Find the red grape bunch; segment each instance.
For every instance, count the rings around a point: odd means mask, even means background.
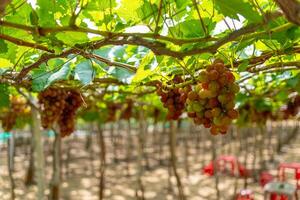
[[[133,110],[133,103],[132,99],[127,99],[126,101],[127,103],[125,108],[123,112],[122,113],[121,117],[122,119],[126,119],[127,120],[131,118]]]
[[[158,85],[158,88],[157,93],[160,97],[164,107],[168,109],[167,118],[169,120],[176,120],[180,117],[184,110],[187,97],[187,95],[191,90],[191,86],[186,86],[183,88],[174,88],[170,89],[166,88],[163,88],[162,85]],[[179,76],[175,76],[173,80],[168,83],[171,84],[178,84],[183,82],[182,78]]]
[[[210,128],[211,134],[216,135],[219,133],[226,134],[228,127],[233,119],[236,119],[238,116],[238,111],[234,109],[235,105],[235,101],[234,103],[236,93],[239,92],[239,86],[235,82],[235,78],[233,74],[226,68],[221,60],[216,60],[213,64],[209,66],[203,71],[199,75],[199,83],[195,86],[193,90],[188,93],[187,107],[188,115],[198,125],[202,124],[206,128]]]
[[[59,115],[58,124],[60,129],[60,133],[62,137],[70,135],[74,130],[75,129],[75,125],[76,111],[79,109],[83,102],[81,96],[79,92],[75,90],[71,90],[67,91],[67,96],[65,99],[64,107],[62,112],[60,116]]]
[[[42,110],[41,117],[42,127],[46,129],[52,127],[54,123],[58,120],[63,111],[65,104],[65,100],[67,96],[67,94],[66,90],[62,89],[54,88],[48,88],[40,93],[39,93],[38,97],[39,103],[41,106],[41,112]]]
[[[287,105],[283,108],[282,107],[283,117],[284,119],[288,119],[288,118],[296,116],[300,110],[299,107],[300,109],[300,95],[297,95],[295,96],[288,101]]]
[[[15,124],[16,124],[17,118],[20,115],[24,114],[28,111],[28,107],[24,98],[21,98],[16,96],[12,96],[10,100],[10,106],[8,112],[3,116],[2,120],[2,124],[3,130],[7,132],[11,131]]]
[[[39,103],[41,106],[41,119],[43,128],[49,128],[53,126],[57,122],[59,127],[60,133],[62,137],[69,135],[74,131],[75,123],[75,116],[76,112],[83,102],[80,93],[76,90],[69,90],[58,88],[48,88],[42,92],[38,95]]]
[[[120,109],[120,105],[116,103],[110,103],[107,105],[108,111],[108,115],[107,122],[112,122],[116,120],[117,116],[117,110]]]

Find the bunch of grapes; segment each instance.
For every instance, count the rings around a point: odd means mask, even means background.
[[[122,119],[126,119],[127,120],[131,118],[133,109],[133,102],[130,98],[129,100],[128,98],[126,106],[123,112],[122,113],[121,117]]]
[[[54,88],[48,88],[40,93],[39,93],[38,97],[39,103],[41,106],[42,114],[41,112],[41,117],[42,127],[46,129],[52,127],[52,126],[59,118],[62,113],[65,106],[65,100],[67,96],[67,94],[66,90],[62,89]]]
[[[221,60],[216,60],[215,62],[199,74],[199,83],[195,86],[194,90],[189,92],[188,95],[187,106],[188,116],[193,119],[194,123],[199,125],[202,124],[206,128],[210,128],[211,134],[215,135],[219,133],[226,134],[228,127],[233,119],[236,119],[238,116],[238,111],[234,109],[235,105],[234,101],[236,92],[239,92],[239,86],[235,82],[235,78],[233,74],[226,68]]]
[[[257,109],[255,105],[255,103],[249,102],[247,102],[238,108],[238,109],[240,116],[237,122],[237,123],[241,124],[248,123],[257,123],[264,124],[266,123],[268,119],[276,120],[275,116],[272,114],[271,110],[266,110],[262,111]]]
[[[61,136],[63,137],[69,135],[74,131],[75,123],[75,114],[77,110],[82,104],[82,100],[81,96],[79,92],[75,90],[68,90],[57,88],[48,88],[42,92],[38,95],[39,103],[41,106],[42,113],[41,114],[41,119],[43,128],[48,128],[52,127],[55,122],[57,122],[59,127]]]
[[[108,115],[107,122],[112,122],[116,120],[116,113],[117,111],[120,107],[120,105],[115,103],[111,103],[107,105],[108,111]]]
[[[283,117],[284,119],[288,119],[289,117],[293,117],[297,115],[299,111],[300,103],[300,96],[298,95],[295,96],[291,99],[289,101],[285,107],[281,110],[283,113]]]
[[[74,131],[75,127],[75,123],[76,111],[79,109],[83,102],[81,96],[79,92],[75,90],[69,90],[68,92],[67,90],[67,95],[65,99],[64,107],[60,116],[59,115],[58,124],[60,129],[60,133],[62,137],[68,136],[69,135]]]
[[[191,90],[191,86],[187,86],[183,88],[172,88],[174,89],[163,88],[162,85],[158,85],[157,95],[158,94],[161,98],[162,103],[163,101],[163,106],[168,109],[167,118],[169,120],[178,120],[181,115],[182,114],[185,107],[185,103],[187,99],[187,95]],[[179,76],[175,76],[173,80],[168,83],[171,84],[178,84],[183,82],[182,78]]]
[[[13,95],[10,101],[11,102],[9,110],[4,116],[2,119],[2,124],[3,130],[7,132],[11,131],[15,124],[18,116],[27,112],[28,110],[28,108],[26,104],[26,100],[25,99],[14,96]]]
[[[153,115],[155,125],[157,123],[159,119],[160,111],[158,108],[154,108]]]
[[[16,113],[14,113],[10,111],[11,112],[9,112],[6,114],[5,115],[2,119],[2,126],[4,131],[7,132],[11,131],[14,126],[16,122],[17,117]]]

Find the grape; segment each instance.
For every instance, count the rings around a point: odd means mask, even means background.
[[[204,82],[203,84],[202,82],[202,88],[206,90],[209,88],[209,83],[208,82]]]
[[[235,104],[233,101],[231,101],[226,104],[225,105],[226,110],[230,110],[234,108]]]
[[[65,99],[65,104],[63,110],[63,111],[58,120],[58,124],[60,129],[60,133],[62,137],[64,137],[70,135],[75,129],[75,125],[76,111],[79,109],[83,102],[81,96],[79,92],[75,90],[68,90],[67,93],[67,95]]]
[[[232,119],[236,119],[238,116],[238,114],[237,110],[231,109],[233,110],[229,110],[227,114],[228,114],[228,116]]]
[[[206,128],[210,128],[211,126],[211,122],[205,123],[204,121],[203,126]]]
[[[160,110],[158,108],[154,108],[153,116],[154,118],[154,123],[156,124],[158,121],[160,113]]]
[[[213,117],[217,117],[221,114],[222,110],[218,107],[216,107],[212,109],[212,113]]]
[[[202,124],[206,128],[211,128],[210,130],[211,134],[216,135],[220,133],[225,135],[232,120],[238,118],[238,112],[234,109],[235,105],[234,101],[236,93],[239,92],[239,87],[235,82],[234,84],[235,79],[234,75],[224,65],[223,60],[215,60],[212,65],[209,65],[204,71],[200,72],[199,77],[199,81],[195,87],[188,95],[187,108],[188,112],[188,116],[193,119],[194,123],[199,125]]]
[[[178,120],[181,115],[185,106],[185,104],[187,100],[192,102],[199,98],[197,92],[189,92],[191,91],[191,87],[190,86],[186,86],[183,88],[162,89],[162,84],[157,84],[158,90],[157,94],[159,94],[161,98],[162,104],[163,102],[164,107],[168,109],[167,118],[169,120]],[[181,77],[179,76],[175,76],[172,81],[169,82],[169,84],[175,84],[182,83],[183,81]],[[189,105],[188,110],[192,110],[192,109],[191,105],[190,107]]]
[[[38,95],[39,103],[41,107],[41,119],[43,128],[49,128],[53,126],[56,121],[57,123],[62,137],[69,135],[74,131],[75,127],[75,116],[77,109],[81,106],[82,102],[81,96],[79,92],[75,90],[67,90],[59,88],[48,88]]]
[[[12,96],[10,100],[10,106],[8,111],[4,115],[2,119],[2,124],[3,130],[7,132],[11,131],[16,123],[17,118],[18,116],[26,114],[26,111],[27,113],[29,109],[24,98],[21,98],[16,96]]]
[[[115,103],[110,103],[107,105],[108,111],[108,118],[105,120],[108,122],[112,122],[116,120],[116,113],[117,111],[120,107],[121,106]]]
[[[215,69],[214,65],[210,65],[208,66],[207,67],[205,72],[207,73],[207,74],[211,71]],[[201,82],[201,81],[200,80],[200,82]]]
[[[218,101],[222,104],[226,104],[228,101],[228,99],[226,95],[224,94],[222,94],[218,96]]]
[[[222,118],[218,117],[214,117],[213,119],[213,123],[218,126],[222,125]]]
[[[216,126],[212,126],[210,130],[210,133],[213,135],[217,135],[219,131],[219,130]]]
[[[226,70],[223,63],[215,63],[214,66],[215,71],[216,70],[221,74]]]
[[[204,113],[202,112],[197,112],[196,115],[196,117],[200,118],[204,118]]]
[[[196,91],[192,91],[188,93],[188,99],[192,101],[196,100],[198,97],[198,95]]]
[[[205,71],[201,71],[199,75],[199,81],[202,82],[208,82],[209,81],[208,77],[208,73]]]
[[[227,82],[230,84],[234,83],[235,79],[234,75],[230,72],[228,71],[224,73],[226,74],[225,75],[227,79]]]
[[[210,108],[213,108],[218,106],[219,104],[219,102],[217,98],[211,98],[210,100],[209,98],[208,104]]]
[[[205,117],[209,119],[213,118],[212,111],[210,110],[206,110],[204,114]]]
[[[234,93],[238,93],[240,89],[238,85],[235,83],[233,83],[229,88],[230,91]]]
[[[127,102],[127,104],[124,111],[122,113],[121,117],[122,119],[126,119],[127,120],[131,118],[132,114],[133,105],[133,101],[130,99],[128,99]]]
[[[195,124],[199,125],[203,124],[203,118],[195,118],[193,119]]]
[[[215,69],[211,70],[208,74],[208,77],[210,81],[217,80],[219,77],[219,72],[216,70]]]
[[[188,112],[188,117],[193,118],[197,117],[196,116],[196,113],[194,112]]]
[[[195,90],[194,91],[198,94],[202,88],[203,87],[199,84],[198,83],[195,87]]]
[[[220,86],[218,82],[216,81],[211,81],[208,85],[208,89],[211,91],[218,91],[220,88]]]
[[[204,99],[214,96],[214,95],[211,91],[207,90],[203,90],[199,92],[199,98]]]
[[[53,125],[58,119],[62,112],[65,105],[65,99],[67,95],[66,91],[62,89],[48,88],[40,93],[39,92],[38,98],[42,113],[41,112],[41,117],[42,127],[46,129],[52,127]]]

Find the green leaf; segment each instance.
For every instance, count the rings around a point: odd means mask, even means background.
[[[99,10],[102,11],[108,8],[112,8],[116,6],[117,5],[115,0],[102,0],[98,1],[90,1],[88,4],[87,8],[93,10],[91,9],[95,9],[96,8],[99,12]]]
[[[242,0],[217,0],[215,1],[216,5],[216,9],[220,11],[224,16],[227,16],[237,20],[239,20],[238,14],[239,14],[245,17],[248,21],[255,22],[259,21],[261,20],[261,16],[255,11],[254,10],[252,5],[247,2],[245,2]]]
[[[275,98],[280,101],[285,101],[288,97],[288,93],[285,91],[280,91],[280,92],[276,94]]]
[[[97,120],[99,117],[99,112],[95,111],[86,111],[88,112],[84,112],[81,116],[84,120],[89,122]]]
[[[154,55],[151,51],[151,53],[148,53],[142,60],[134,77],[132,81],[133,82],[140,82],[147,78],[149,78],[149,76],[153,74],[152,67],[154,59]]]
[[[117,13],[119,16],[127,21],[131,20],[135,20],[139,18],[137,12],[139,7],[143,5],[143,0],[121,0],[120,2],[120,6],[118,10],[117,9]]]
[[[38,26],[38,23],[39,19],[37,14],[35,10],[32,10],[31,14],[30,12],[30,21],[32,25],[37,26]]]
[[[298,83],[300,83],[299,79],[300,81],[300,75],[293,77],[287,80],[287,84],[290,88],[291,87],[295,88],[296,87]]]
[[[240,92],[240,93],[237,94],[235,100],[237,102],[238,106],[243,106],[248,100],[249,102],[249,96],[247,96],[247,95]]]
[[[198,19],[191,19],[189,20],[185,20],[182,22],[173,27],[170,28],[170,32],[175,33],[177,33],[178,37],[183,37],[181,36],[188,38],[203,37],[204,35],[204,31],[200,22]],[[204,18],[203,20],[204,24],[208,30],[208,32],[211,32],[214,28],[216,23],[212,22],[211,19],[207,18]]]
[[[114,77],[116,77],[118,80],[123,81],[124,79],[128,79],[128,78],[132,77],[132,73],[125,69],[121,68],[114,67],[110,67],[107,72]]]
[[[32,90],[35,92],[39,92],[45,89],[48,81],[49,76],[50,78],[51,73],[48,73],[45,68],[39,68],[32,71]]]
[[[94,53],[100,56],[105,58],[109,58],[109,53],[110,53],[112,49],[109,47],[103,47],[103,48],[95,50]]]
[[[37,0],[37,6],[38,4],[37,12],[39,20],[39,24],[42,26],[47,26],[47,27],[51,26],[55,26],[56,25],[55,16],[54,18],[55,11],[55,7],[56,9],[58,2],[56,5],[55,1],[43,0]],[[64,1],[60,2],[60,7],[63,7],[62,2]]]
[[[188,1],[184,0],[175,0],[176,5],[177,9],[183,8],[182,7],[187,5],[188,3]]]
[[[247,69],[249,65],[249,61],[245,60],[247,61],[243,61],[238,67],[238,72],[243,72]]]
[[[262,99],[257,99],[253,102],[258,111],[268,111],[272,110],[272,103],[270,99],[266,98]]]
[[[9,93],[8,86],[7,84],[0,84],[0,108],[3,107],[8,107],[10,103],[9,97]]]
[[[8,50],[7,43],[2,39],[0,39],[0,53],[6,53]]]
[[[57,33],[56,36],[57,39],[64,42],[66,44],[71,45],[69,46],[74,46],[75,44],[79,44],[84,43],[89,41],[89,38],[88,38],[86,33],[74,32],[72,32],[72,34],[61,32],[62,33]]]
[[[151,20],[153,18],[148,16],[152,16],[156,14],[158,10],[157,6],[154,4],[149,3],[151,2],[145,1],[144,2],[137,10],[137,12],[138,16],[142,19],[146,19],[144,21],[145,23],[149,23]]]
[[[66,80],[70,71],[70,64],[68,63],[64,65],[63,66],[63,67],[56,72],[50,75],[47,81],[46,87],[50,86],[53,82],[60,80]]]
[[[77,80],[81,80],[79,81],[84,85],[90,84],[93,79],[94,71],[94,70],[92,66],[90,61],[88,60],[83,62],[82,62],[76,65],[75,72],[75,76],[73,77]]]

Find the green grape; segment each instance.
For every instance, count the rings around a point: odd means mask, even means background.
[[[196,100],[198,98],[198,94],[194,91],[190,91],[188,94],[188,99],[192,101]]]
[[[218,82],[216,81],[211,81],[209,84],[208,89],[211,91],[218,91],[220,88],[220,86]]]
[[[192,108],[193,106],[193,110],[196,112],[201,112],[203,109],[202,105],[197,102],[194,102]]]
[[[218,107],[216,107],[212,109],[212,113],[213,117],[217,117],[221,114],[222,110]]]
[[[201,71],[199,75],[199,81],[202,82],[208,82],[209,81],[208,77],[208,73],[205,71]]]

